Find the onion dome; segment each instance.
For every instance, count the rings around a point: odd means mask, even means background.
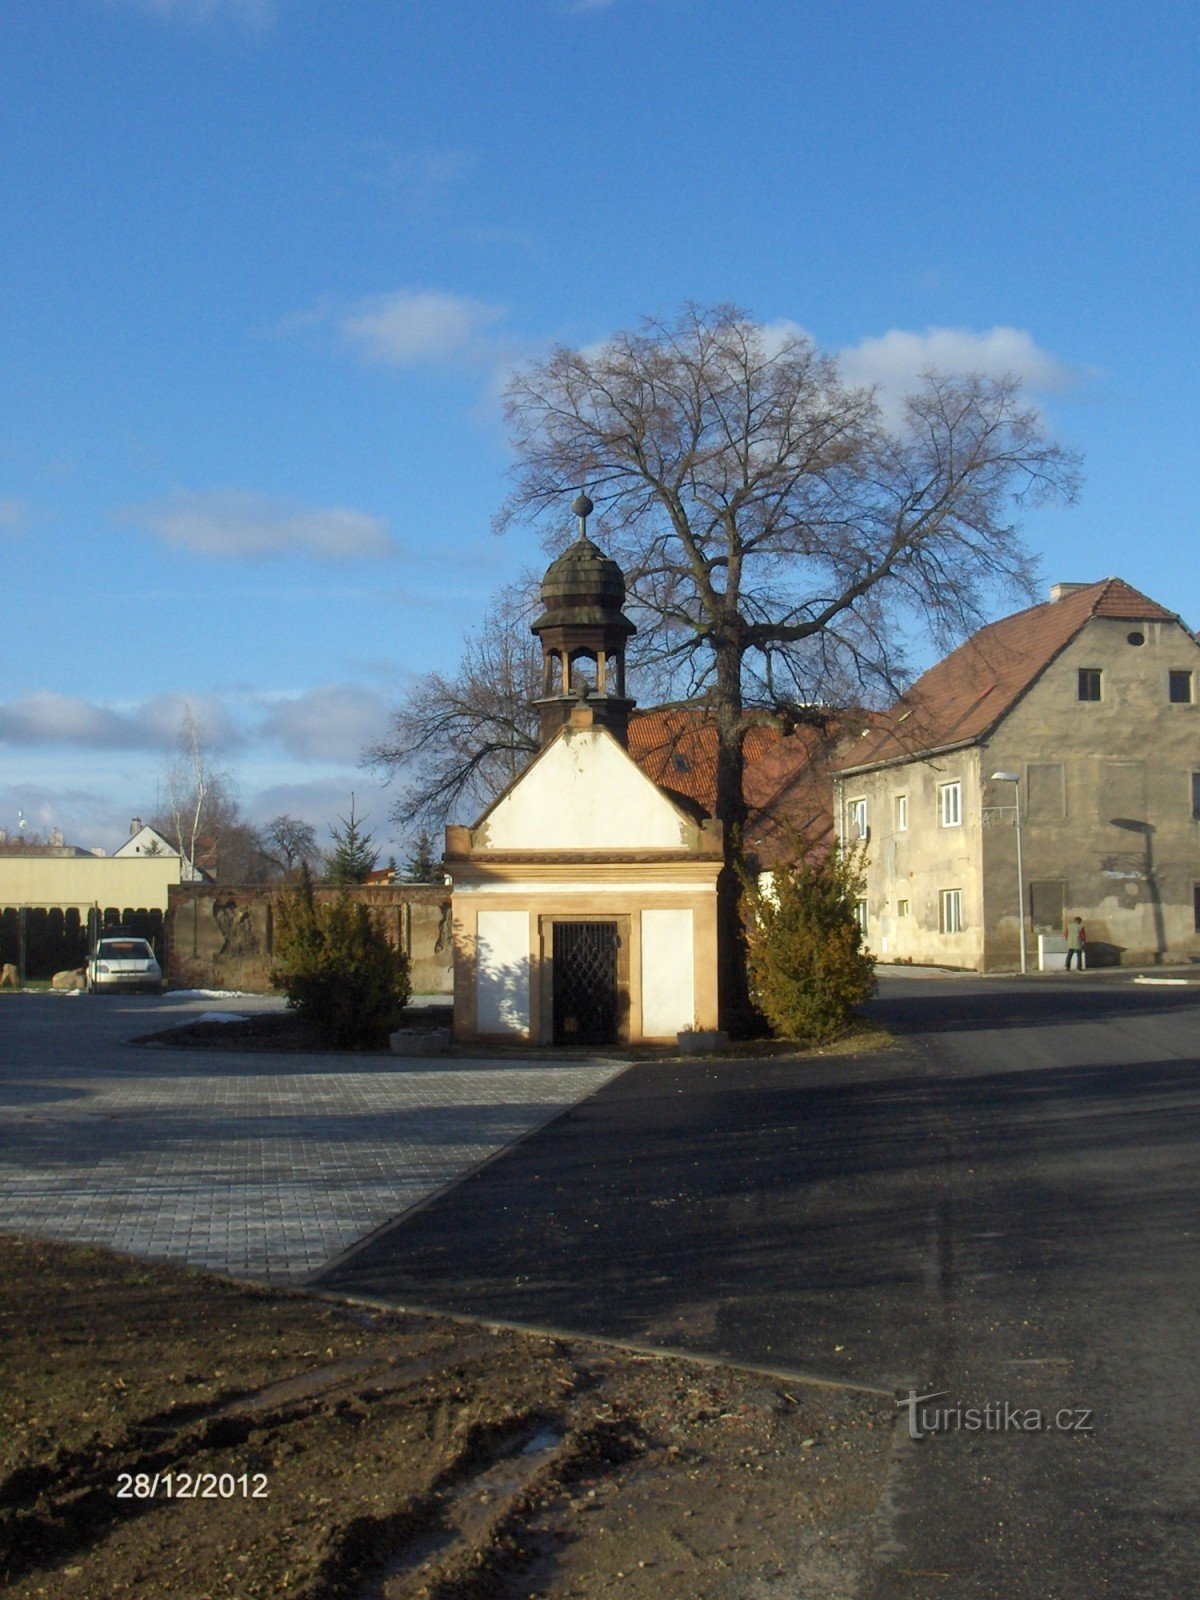
[[[532,632],[539,633],[545,628],[580,627],[617,628],[630,635],[637,630],[622,613],[626,592],[624,576],[618,564],[604,553],[585,533],[586,519],[594,508],[588,496],[580,494],[573,503],[572,510],[579,519],[579,536],[547,569],[541,584],[542,613],[532,625]]]

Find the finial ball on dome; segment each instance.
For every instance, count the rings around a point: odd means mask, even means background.
[[[578,518],[585,519],[594,511],[594,505],[590,498],[585,493],[581,492],[572,503],[571,510]]]

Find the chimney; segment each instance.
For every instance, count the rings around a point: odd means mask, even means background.
[[[131,818],[130,829],[130,837],[133,837],[142,828],[142,818],[135,816]]]
[[[1072,582],[1060,582],[1050,585],[1050,602],[1055,602],[1069,595],[1092,586],[1088,583]]]

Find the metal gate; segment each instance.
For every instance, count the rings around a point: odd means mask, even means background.
[[[618,950],[617,923],[610,921],[553,923],[553,1038],[554,1044],[607,1045],[617,1043],[618,991],[617,954]]]

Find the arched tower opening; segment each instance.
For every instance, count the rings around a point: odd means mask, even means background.
[[[625,647],[637,627],[624,615],[625,583],[620,567],[586,535],[586,520],[595,507],[586,494],[580,494],[571,505],[580,525],[577,540],[548,567],[540,589],[544,609],[531,628],[542,644],[542,693],[535,702],[539,712],[541,742],[544,747],[571,718],[572,709],[582,700],[592,711],[594,724],[606,727],[623,745],[627,743],[628,717],[635,704],[626,694]]]

